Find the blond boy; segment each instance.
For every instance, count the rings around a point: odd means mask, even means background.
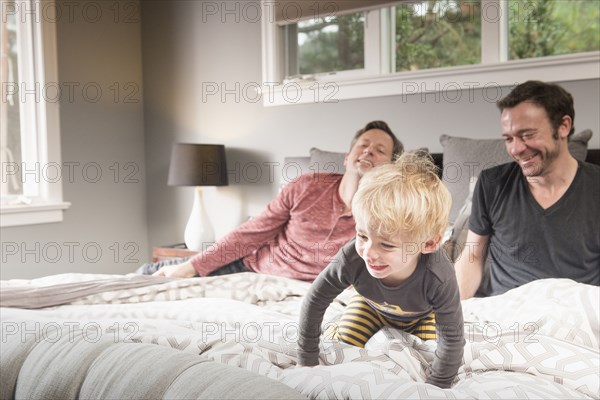
[[[389,326],[403,330],[425,340],[437,340],[437,348],[426,382],[444,388],[450,387],[461,363],[464,344],[462,311],[454,268],[447,256],[438,246],[447,224],[451,200],[450,194],[437,176],[436,168],[428,157],[407,153],[394,163],[375,168],[364,176],[352,201],[352,210],[356,223],[356,238],[346,244],[314,282],[305,298],[300,316],[300,328],[298,344],[298,363],[301,367],[318,365],[320,328],[326,309],[336,296],[352,284],[358,294],[348,305],[343,315],[331,334],[333,338],[349,344],[361,347],[383,326]]]

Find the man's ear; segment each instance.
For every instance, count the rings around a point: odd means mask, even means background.
[[[438,236],[425,242],[421,251],[421,253],[426,254],[435,252],[437,249],[442,237],[443,236],[439,235]]]
[[[347,151],[344,156],[343,164],[346,169],[347,167],[347,162],[349,154]]]
[[[560,138],[567,138],[572,126],[572,119],[568,115],[564,115],[562,119],[562,122],[560,126],[559,124],[558,130],[558,134]]]

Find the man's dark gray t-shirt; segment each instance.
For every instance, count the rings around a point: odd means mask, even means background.
[[[578,169],[572,184],[556,203],[545,209],[536,201],[518,164],[508,163],[482,171],[477,182],[473,196],[472,211],[469,222],[469,229],[479,235],[489,235],[489,251],[492,295],[496,295],[534,280],[548,278],[567,278],[587,284],[600,285],[600,166],[578,161]]]
[[[315,280],[305,298],[300,316],[299,345],[298,355],[300,364],[310,366],[318,364],[320,329],[325,311],[334,298],[347,288],[352,285],[359,294],[374,303],[399,306],[410,320],[424,318],[434,311],[435,313],[438,342],[435,356],[427,382],[442,387],[449,387],[461,363],[464,347],[463,317],[457,282],[453,266],[443,250],[428,254],[422,254],[414,273],[405,281],[397,287],[386,286],[379,280],[370,275],[363,260],[356,251],[354,238],[342,248],[326,268]]]

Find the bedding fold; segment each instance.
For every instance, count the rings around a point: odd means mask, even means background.
[[[39,287],[35,286],[12,287],[10,286],[0,288],[0,307],[6,307],[30,309],[36,309],[63,305],[68,304],[78,299],[104,292],[125,290],[143,287],[167,282],[173,280],[168,278],[162,277],[135,275],[127,275],[122,277],[101,279],[78,282],[65,283]]]

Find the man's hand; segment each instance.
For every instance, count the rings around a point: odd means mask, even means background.
[[[180,264],[165,266],[160,269],[153,274],[153,276],[163,276],[173,278],[191,278],[196,275],[196,271],[191,262],[187,261]]]

